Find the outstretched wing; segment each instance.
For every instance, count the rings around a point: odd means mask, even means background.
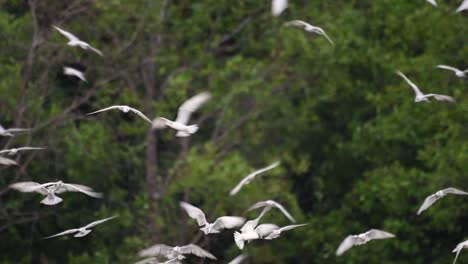
[[[424,96],[424,95],[414,83],[409,80],[402,72],[398,71],[397,70],[397,75],[398,75],[405,80],[406,83],[412,88],[416,95],[417,96]]]
[[[92,51],[96,53],[101,56],[103,56],[103,54],[100,50],[95,48],[88,44],[88,48]]]
[[[285,26],[293,26],[305,28],[305,27],[312,26],[306,22],[305,22],[301,20],[291,20],[293,21],[289,21],[285,23]]]
[[[34,182],[19,182],[17,183],[11,184],[9,187],[18,191],[23,192],[36,192],[40,193],[44,195],[47,195],[48,192],[47,191],[41,184]]]
[[[354,236],[350,235],[344,239],[336,251],[336,255],[339,256],[340,256],[345,252],[355,245],[356,241],[356,239]]]
[[[323,29],[321,29],[321,32],[324,37],[334,46],[335,45],[331,38],[329,37]]]
[[[17,165],[17,162],[11,159],[5,158],[0,156],[0,164],[3,165],[8,165],[6,166],[13,165]]]
[[[196,95],[187,100],[179,107],[178,112],[177,118],[175,122],[183,124],[187,124],[190,118],[191,114],[201,107],[204,104],[209,100],[211,99],[211,94],[208,92],[203,92],[201,93]]]
[[[438,68],[444,69],[456,72],[460,71],[459,70],[459,69],[446,65],[437,65],[437,69]]]
[[[133,264],[153,264],[160,263],[156,257],[149,257],[151,258],[146,258],[136,262]]]
[[[135,113],[146,121],[152,124],[153,122],[146,116],[140,111],[134,108],[130,108],[131,111]]]
[[[437,7],[437,4],[435,0],[427,0],[427,2],[428,2],[434,6]]]
[[[418,215],[422,213],[422,212],[426,210],[431,206],[438,200],[440,199],[436,194],[432,194],[425,199],[423,203],[420,207],[417,213]]]
[[[263,201],[255,203],[254,205],[250,207],[247,211],[249,211],[263,207],[268,206],[272,206],[278,208],[291,222],[295,222],[295,220],[291,215],[282,205],[275,201],[271,200],[266,200],[268,201]]]
[[[279,231],[281,232],[286,231],[299,227],[307,225],[308,224],[297,224],[295,225],[288,225],[280,228]]]
[[[101,198],[103,197],[102,193],[99,193],[80,188],[80,187],[74,184],[64,183],[61,187],[55,191],[56,193],[71,192],[80,192],[92,197],[97,198]],[[88,187],[87,187],[87,188],[91,189]]]
[[[445,95],[435,94],[426,94],[425,97],[434,97],[436,100],[441,101],[446,101],[453,102],[456,100],[453,97]]]
[[[460,12],[468,9],[468,0],[464,0],[464,2],[462,2],[462,4],[457,8],[456,12]]]
[[[173,248],[167,245],[163,244],[157,244],[145,249],[140,251],[138,254],[140,257],[148,257],[159,256],[163,256],[165,257],[173,252]]]
[[[244,178],[230,191],[230,195],[232,196],[238,193],[244,185],[248,184],[255,176],[252,176],[250,175]]]
[[[209,258],[213,260],[217,260],[217,258],[209,252],[203,249],[198,246],[193,244],[188,244],[190,245],[183,246],[180,248],[180,252],[183,254],[192,254],[202,258]]]
[[[17,148],[18,151],[29,150],[43,150],[47,148],[41,147],[32,147],[27,146],[23,147]]]
[[[464,195],[468,195],[468,192],[462,191],[462,190],[451,187],[447,188],[443,190],[442,191],[446,194],[451,194]]]
[[[187,213],[191,218],[196,220],[199,226],[202,226],[207,224],[207,221],[205,215],[202,210],[188,203],[181,201],[179,204]]]
[[[79,41],[79,38],[78,38],[69,32],[66,31],[54,25],[52,26],[57,30],[63,35],[69,39],[69,41]]]
[[[106,111],[114,109],[119,109],[119,111],[122,106],[120,105],[115,105],[102,109],[100,109],[100,110],[89,113],[85,114],[87,115],[90,115]]]
[[[367,237],[372,240],[377,239],[384,239],[391,238],[395,237],[395,235],[388,232],[376,229],[372,229],[367,232]]]
[[[239,264],[243,262],[248,256],[249,255],[243,254],[242,254],[238,256],[229,262],[228,264]]]
[[[50,236],[44,238],[42,239],[46,239],[54,237],[66,235],[75,233],[79,231],[79,229],[69,229],[71,230],[67,230],[63,232]]]
[[[103,223],[116,217],[118,216],[113,216],[108,218],[107,218],[96,221],[95,221],[91,223],[86,226],[85,225],[85,229],[88,229],[93,227],[99,224]]]
[[[215,222],[214,223],[213,228],[217,230],[227,229],[231,229],[236,228],[241,226],[245,223],[246,219],[242,217],[232,216],[224,216],[217,218]]]

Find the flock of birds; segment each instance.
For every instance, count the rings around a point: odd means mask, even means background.
[[[295,223],[294,217],[278,202],[271,200],[254,203],[247,211],[263,208],[257,218],[250,220],[237,216],[220,216],[213,222],[209,222],[201,209],[186,202],[181,201],[180,206],[190,218],[194,219],[204,234],[216,234],[228,229],[240,229],[233,232],[234,241],[238,248],[242,250],[247,242],[260,239],[269,240],[279,238],[282,232],[307,225],[305,224],[294,224],[281,227],[271,223],[260,223],[261,218],[272,208],[276,208],[286,216],[291,222]],[[174,121],[164,117],[158,117],[152,120],[138,110],[126,105],[115,105],[89,113],[91,115],[116,109],[125,113],[132,112],[151,124],[152,128],[156,130],[163,129],[168,127],[176,130],[176,137],[187,137],[197,132],[199,128],[197,124],[189,124],[191,115],[212,98],[210,92],[203,92],[188,99],[179,107],[177,116]],[[30,181],[11,184],[10,188],[21,192],[38,193],[46,197],[40,203],[51,206],[61,203],[63,199],[56,195],[68,192],[78,192],[94,198],[102,198],[103,194],[95,191],[88,186],[72,183],[65,183],[61,181],[44,183],[42,184]],[[214,255],[198,246],[193,244],[172,247],[164,244],[157,244],[140,251],[138,255],[143,258],[135,264],[162,263],[180,264],[187,257],[184,255],[194,255],[202,258],[217,259]],[[387,239],[397,237],[393,234],[379,229],[372,229],[360,234],[347,236],[335,251],[338,257],[354,246],[362,245],[372,240]],[[455,102],[454,98],[450,96],[431,93],[425,94],[405,75],[401,71],[395,72],[412,88],[415,94],[415,102],[429,102],[430,97],[440,101]],[[463,195],[468,195],[468,193],[455,188],[445,188],[427,197],[417,212],[418,215],[448,194]],[[95,221],[83,227],[70,229],[44,238],[45,239],[61,236],[74,234],[74,237],[83,237],[89,234],[92,228],[116,217],[112,216],[107,218]],[[240,181],[230,192],[231,196],[236,195],[246,185],[255,179],[258,175],[278,167],[281,162],[275,162],[270,165],[252,172]],[[5,157],[4,155],[14,156],[19,152],[26,151],[43,150],[43,147],[35,147],[25,146],[23,147],[0,150],[0,165],[17,165],[15,160]],[[58,27],[52,26],[69,40],[68,45],[80,47],[85,50],[89,50],[103,56],[102,52],[69,32]],[[284,25],[299,27],[308,32],[322,35],[333,45],[335,44],[322,28],[314,26],[300,20],[293,20]],[[288,6],[288,0],[272,0],[272,16],[279,16]],[[11,137],[30,130],[26,128],[12,128],[6,129],[0,125],[0,136]],[[456,77],[464,78],[468,77],[468,70],[462,70],[446,65],[437,65],[438,68],[453,71]],[[63,74],[70,75],[86,82],[84,73],[70,67],[63,67]],[[458,244],[453,251],[456,255],[454,262],[455,263],[461,250],[468,247],[468,240]],[[242,253],[228,264],[238,264],[248,257]],[[468,0],[464,0],[456,11],[460,12],[468,9]],[[158,257],[166,257],[166,262],[159,262]],[[437,6],[436,0],[426,0],[433,5]]]

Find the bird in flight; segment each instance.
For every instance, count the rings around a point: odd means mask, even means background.
[[[308,224],[298,224],[294,225],[289,225],[279,228],[280,227],[275,228],[266,236],[262,237],[263,239],[268,240],[276,239],[276,238],[280,237],[280,236],[283,231],[287,231],[295,228],[307,225]]]
[[[66,183],[59,181],[57,182],[52,182],[41,184],[34,182],[20,182],[12,184],[9,187],[18,191],[23,192],[36,192],[46,196],[41,202],[42,204],[49,205],[55,205],[63,201],[63,199],[55,195],[60,193],[69,192],[80,192],[92,197],[97,198],[102,198],[102,194],[95,192],[89,187],[83,185]]]
[[[125,113],[127,113],[130,111],[136,114],[142,118],[146,121],[150,123],[152,123],[153,122],[140,111],[134,108],[130,107],[126,105],[114,105],[94,112],[89,113],[86,115],[90,115],[106,111],[114,109],[117,109]]]
[[[325,32],[322,28],[315,26],[301,20],[294,20],[285,23],[286,26],[292,26],[299,27],[303,28],[306,32],[315,33],[324,36],[333,46],[334,44],[334,43]]]
[[[187,258],[183,255],[191,254],[203,258],[208,258],[213,260],[217,260],[217,258],[209,252],[203,249],[196,245],[192,244],[187,245],[183,246],[177,246],[173,247],[163,244],[157,244],[150,247],[139,252],[139,257],[147,257],[162,256],[171,260],[175,259],[180,260]]]
[[[462,78],[466,78],[468,73],[468,70],[465,70],[463,71],[454,67],[449,66],[445,65],[439,65],[436,67],[443,69],[449,70],[454,72],[457,77]]]
[[[448,194],[464,195],[468,195],[468,193],[458,189],[450,187],[442,190],[440,190],[433,194],[427,197],[419,209],[417,213],[418,215],[422,213],[422,212],[426,210],[436,202]]]
[[[13,137],[15,133],[23,132],[28,131],[31,129],[16,128],[12,128],[6,129],[2,126],[0,124],[0,136],[6,136]]]
[[[69,67],[63,67],[63,72],[65,75],[74,76],[86,82],[87,81],[84,75],[84,73],[76,69]]]
[[[461,4],[457,9],[456,12],[458,12],[456,13],[461,12],[465,10],[468,10],[468,0],[464,0]]]
[[[462,249],[467,248],[468,248],[468,240],[463,242],[462,242],[457,245],[456,248],[451,252],[454,253],[456,252],[456,256],[453,262],[453,264],[455,264],[458,257]]]
[[[392,238],[396,236],[395,235],[387,232],[385,231],[374,229],[372,229],[364,233],[357,235],[350,235],[345,238],[336,251],[336,255],[339,256],[341,255],[352,247],[354,246],[361,245],[365,244],[371,240],[382,239]]]
[[[44,238],[44,239],[48,239],[54,237],[72,234],[77,233],[73,236],[76,237],[83,237],[90,233],[92,230],[89,229],[97,225],[105,222],[118,216],[113,216],[108,218],[107,218],[93,222],[83,227],[72,229],[67,230],[63,232],[50,236]]]
[[[398,71],[396,73],[405,80],[406,83],[412,88],[415,93],[415,102],[420,102],[424,101],[425,102],[429,102],[429,98],[432,97],[439,101],[446,101],[453,102],[455,101],[453,97],[445,95],[435,94],[423,94],[416,85],[409,80],[402,72]]]
[[[0,165],[10,166],[11,165],[17,165],[17,162],[11,159],[10,159],[0,156]]]
[[[247,211],[249,211],[260,208],[265,207],[276,208],[280,210],[291,222],[295,222],[295,220],[291,215],[282,205],[275,201],[271,200],[268,200],[264,201],[258,202],[251,206]]]
[[[434,6],[437,7],[438,6],[436,0],[427,0],[427,2],[428,2]]]
[[[201,228],[200,228],[205,234],[216,233],[220,233],[224,229],[232,229],[243,225],[246,219],[242,217],[232,216],[223,216],[216,219],[213,223],[209,223],[206,219],[205,215],[202,210],[188,203],[184,202],[180,202],[180,206],[185,210],[190,217],[196,220],[198,224]]]
[[[46,148],[40,147],[32,147],[24,146],[26,147],[14,148],[10,149],[0,150],[0,154],[6,153],[6,154],[10,155],[14,155],[18,153],[19,151],[36,150],[42,150]]]
[[[153,120],[152,129],[163,129],[167,127],[167,126],[177,130],[176,137],[187,137],[197,132],[199,128],[198,125],[187,125],[192,113],[199,109],[200,107],[211,99],[211,94],[208,92],[203,92],[196,95],[187,100],[179,107],[177,117],[175,121],[172,121],[166,118],[162,117],[158,117]]]
[[[280,15],[288,6],[288,0],[272,0],[272,15],[276,17]]]
[[[240,230],[241,232],[234,231],[234,239],[236,244],[238,248],[242,250],[246,241],[256,240],[257,239],[261,239],[260,235],[255,230],[256,226],[257,227],[260,220],[264,215],[267,212],[272,208],[269,207],[265,207],[257,218],[248,221],[244,224]]]
[[[230,195],[232,196],[236,194],[240,191],[243,186],[248,184],[258,175],[262,173],[272,169],[280,165],[280,162],[278,161],[264,168],[257,170],[253,172],[248,175],[243,179],[230,191]]]
[[[53,26],[54,28],[67,38],[68,38],[69,42],[67,44],[70,46],[77,46],[85,50],[90,50],[96,53],[101,56],[103,56],[103,53],[99,50],[93,47],[87,43],[81,40],[71,33],[64,30],[54,25]]]

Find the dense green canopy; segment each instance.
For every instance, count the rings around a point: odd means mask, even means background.
[[[179,0],[69,0],[5,0],[0,2],[0,124],[5,127],[29,127],[33,132],[0,138],[0,149],[26,145],[45,146],[47,150],[21,153],[15,157],[20,166],[0,167],[0,263],[131,263],[137,260],[138,251],[159,242],[171,245],[198,244],[218,257],[220,263],[226,263],[241,252],[234,243],[231,231],[205,236],[177,203],[183,200],[200,207],[211,221],[222,215],[241,215],[252,220],[260,211],[244,212],[256,201],[272,199],[282,203],[304,227],[286,232],[277,240],[252,242],[243,250],[251,256],[246,263],[449,263],[455,257],[451,252],[459,242],[468,239],[468,197],[448,196],[418,217],[415,213],[425,197],[443,188],[452,187],[468,190],[468,81],[436,67],[439,63],[468,68],[467,14],[453,14],[460,1],[442,0],[437,9],[425,1],[391,0],[290,0],[289,7],[279,18],[271,15],[269,0],[203,1]],[[152,131],[149,124],[135,115],[112,111],[90,116],[85,114],[115,104],[126,104],[139,109],[152,119],[157,116],[175,118],[178,106],[191,96],[208,90],[214,98],[194,115],[191,122],[200,125],[200,131],[188,138],[177,138],[173,130]],[[7,185],[20,181],[48,182],[57,180],[88,185],[106,195],[101,200],[74,193],[62,193],[63,202],[55,206],[40,205],[41,195],[11,191]],[[373,242],[336,257],[335,250],[346,235],[364,232],[371,228],[383,229],[397,235],[395,239]],[[457,102],[414,103],[414,92],[396,73],[400,69],[425,92],[452,95]],[[46,236],[114,215],[119,217],[96,227],[92,233],[81,239],[66,237],[42,240]],[[262,175],[231,198],[227,193],[247,174],[278,160],[282,162],[280,167]],[[102,51],[104,56],[66,45],[67,39],[51,26],[63,27]],[[292,19],[301,19],[323,28],[334,41],[334,47],[323,37],[282,25]],[[290,222],[278,211],[272,210],[261,221],[285,225]],[[62,74],[64,65],[85,71],[87,82]],[[461,252],[459,263],[468,262],[468,252]],[[188,263],[202,263],[198,258],[189,258]]]

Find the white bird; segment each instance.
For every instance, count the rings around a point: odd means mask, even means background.
[[[446,95],[434,94],[423,94],[416,85],[409,80],[402,72],[398,71],[396,73],[405,80],[408,85],[414,90],[415,94],[415,102],[419,102],[423,101],[425,102],[429,102],[429,97],[432,97],[439,101],[444,101],[455,102],[454,98]]]
[[[257,234],[259,235],[260,239],[262,239],[265,237],[266,237],[272,233],[272,232],[280,227],[275,224],[269,223],[264,223],[266,224],[261,224],[259,225],[254,229]]]
[[[23,192],[36,192],[46,196],[41,202],[42,204],[49,205],[55,205],[63,201],[63,199],[55,195],[60,193],[69,192],[80,192],[92,197],[97,198],[102,198],[102,194],[94,192],[91,188],[83,185],[66,183],[59,181],[57,182],[53,182],[41,184],[34,182],[20,182],[12,184],[9,187],[18,191]]]
[[[268,240],[276,239],[276,238],[280,237],[280,236],[283,231],[287,231],[295,228],[307,225],[308,224],[298,224],[296,225],[289,225],[279,228],[277,228],[271,231],[270,234],[265,237],[263,237],[263,239]]]
[[[242,254],[238,256],[229,262],[228,264],[239,264],[243,262],[248,256],[249,255],[243,254]]]
[[[83,227],[78,228],[74,229],[70,229],[60,233],[50,236],[43,238],[46,239],[59,236],[67,235],[75,233],[74,237],[83,237],[90,233],[93,230],[90,230],[90,228],[114,218],[118,216],[114,216],[112,217],[111,217],[96,221],[89,224]]]
[[[450,187],[442,190],[440,190],[433,194],[427,197],[419,209],[417,213],[418,215],[420,214],[431,206],[440,199],[449,194],[464,195],[468,195],[468,193],[458,189]]]
[[[152,129],[162,129],[168,126],[178,131],[176,134],[177,137],[187,137],[197,132],[199,128],[198,125],[188,125],[188,122],[192,113],[199,109],[201,106],[211,99],[211,94],[208,92],[203,92],[196,95],[185,101],[179,108],[177,117],[175,121],[172,121],[166,118],[162,117],[158,117],[153,120]]]
[[[238,247],[238,248],[242,250],[246,241],[256,240],[257,239],[261,239],[260,235],[255,231],[255,229],[258,225],[259,221],[264,215],[267,212],[272,208],[268,207],[265,207],[257,218],[248,221],[244,224],[240,230],[241,232],[234,231],[234,238],[235,242]]]
[[[114,109],[117,109],[125,113],[127,113],[130,111],[131,111],[136,114],[142,118],[146,121],[150,123],[152,123],[153,122],[140,111],[134,108],[130,107],[126,105],[114,105],[109,107],[93,112],[89,113],[86,115],[90,115],[106,111]]]
[[[244,178],[230,191],[230,195],[232,196],[236,194],[240,191],[243,186],[248,184],[258,175],[262,173],[272,169],[280,165],[280,162],[278,161],[266,167],[255,171],[251,173]]]
[[[288,0],[272,0],[272,7],[271,5],[272,11],[272,15],[276,17],[277,16],[279,16],[288,6]]]
[[[152,258],[147,258],[134,263],[135,264],[182,264],[182,262],[177,259],[170,259],[164,262],[159,262],[157,258],[155,257],[150,257]]]
[[[464,71],[457,69],[457,68],[446,65],[439,65],[436,67],[443,69],[449,70],[454,72],[457,77],[462,78],[466,78],[468,73],[468,70],[464,70]]]
[[[191,218],[196,220],[198,224],[201,228],[199,229],[206,234],[215,233],[220,233],[224,229],[231,229],[239,227],[243,225],[246,219],[242,217],[232,216],[223,216],[216,219],[213,223],[209,223],[206,219],[205,215],[202,210],[188,203],[184,202],[180,202],[180,206],[184,209]]]
[[[84,75],[84,73],[76,69],[69,67],[63,67],[63,73],[66,75],[74,76],[86,82],[87,81]]]
[[[11,159],[10,159],[0,156],[0,165],[4,165],[8,166],[13,165],[17,165],[17,162]]]
[[[396,236],[395,235],[384,231],[375,229],[372,229],[364,233],[357,235],[350,235],[345,238],[338,248],[335,255],[339,256],[341,255],[352,247],[354,246],[361,245],[365,244],[371,240],[382,239],[392,238]]]
[[[218,259],[209,252],[203,249],[196,245],[192,244],[187,245],[183,246],[177,246],[173,247],[163,244],[157,244],[153,246],[139,252],[139,257],[145,257],[162,256],[168,259],[174,259],[181,260],[187,258],[183,255],[191,254],[203,258],[209,258],[215,260]]]
[[[323,36],[333,45],[335,44],[322,28],[315,26],[301,20],[294,20],[285,23],[286,26],[292,26],[299,27],[303,28],[306,32],[315,33]]]
[[[437,7],[437,4],[436,0],[425,0],[434,6]]]
[[[268,200],[264,201],[258,202],[251,206],[247,211],[249,211],[260,208],[265,207],[269,207],[273,208],[274,207],[280,210],[291,222],[295,222],[295,220],[291,215],[282,205],[275,201],[271,200]]]
[[[462,249],[467,248],[468,248],[468,240],[463,242],[462,242],[458,244],[454,250],[451,252],[454,253],[456,252],[456,256],[453,262],[453,264],[455,264],[460,252],[461,252]]]
[[[461,5],[457,8],[456,12],[461,12],[465,10],[468,10],[468,0],[464,0]]]
[[[32,147],[24,146],[26,147],[14,148],[10,149],[0,150],[0,154],[7,153],[9,155],[14,155],[18,153],[19,151],[34,150],[42,150],[46,148],[40,147]]]
[[[69,42],[67,44],[70,46],[78,46],[83,49],[85,50],[89,50],[88,49],[98,54],[98,55],[103,56],[103,53],[99,50],[93,47],[87,43],[81,40],[69,32],[66,31],[54,25],[52,26],[57,30],[63,35],[67,38],[68,38]]]
[[[31,129],[16,128],[12,128],[6,129],[2,126],[0,124],[0,136],[6,136],[13,137],[15,133],[28,131]]]

